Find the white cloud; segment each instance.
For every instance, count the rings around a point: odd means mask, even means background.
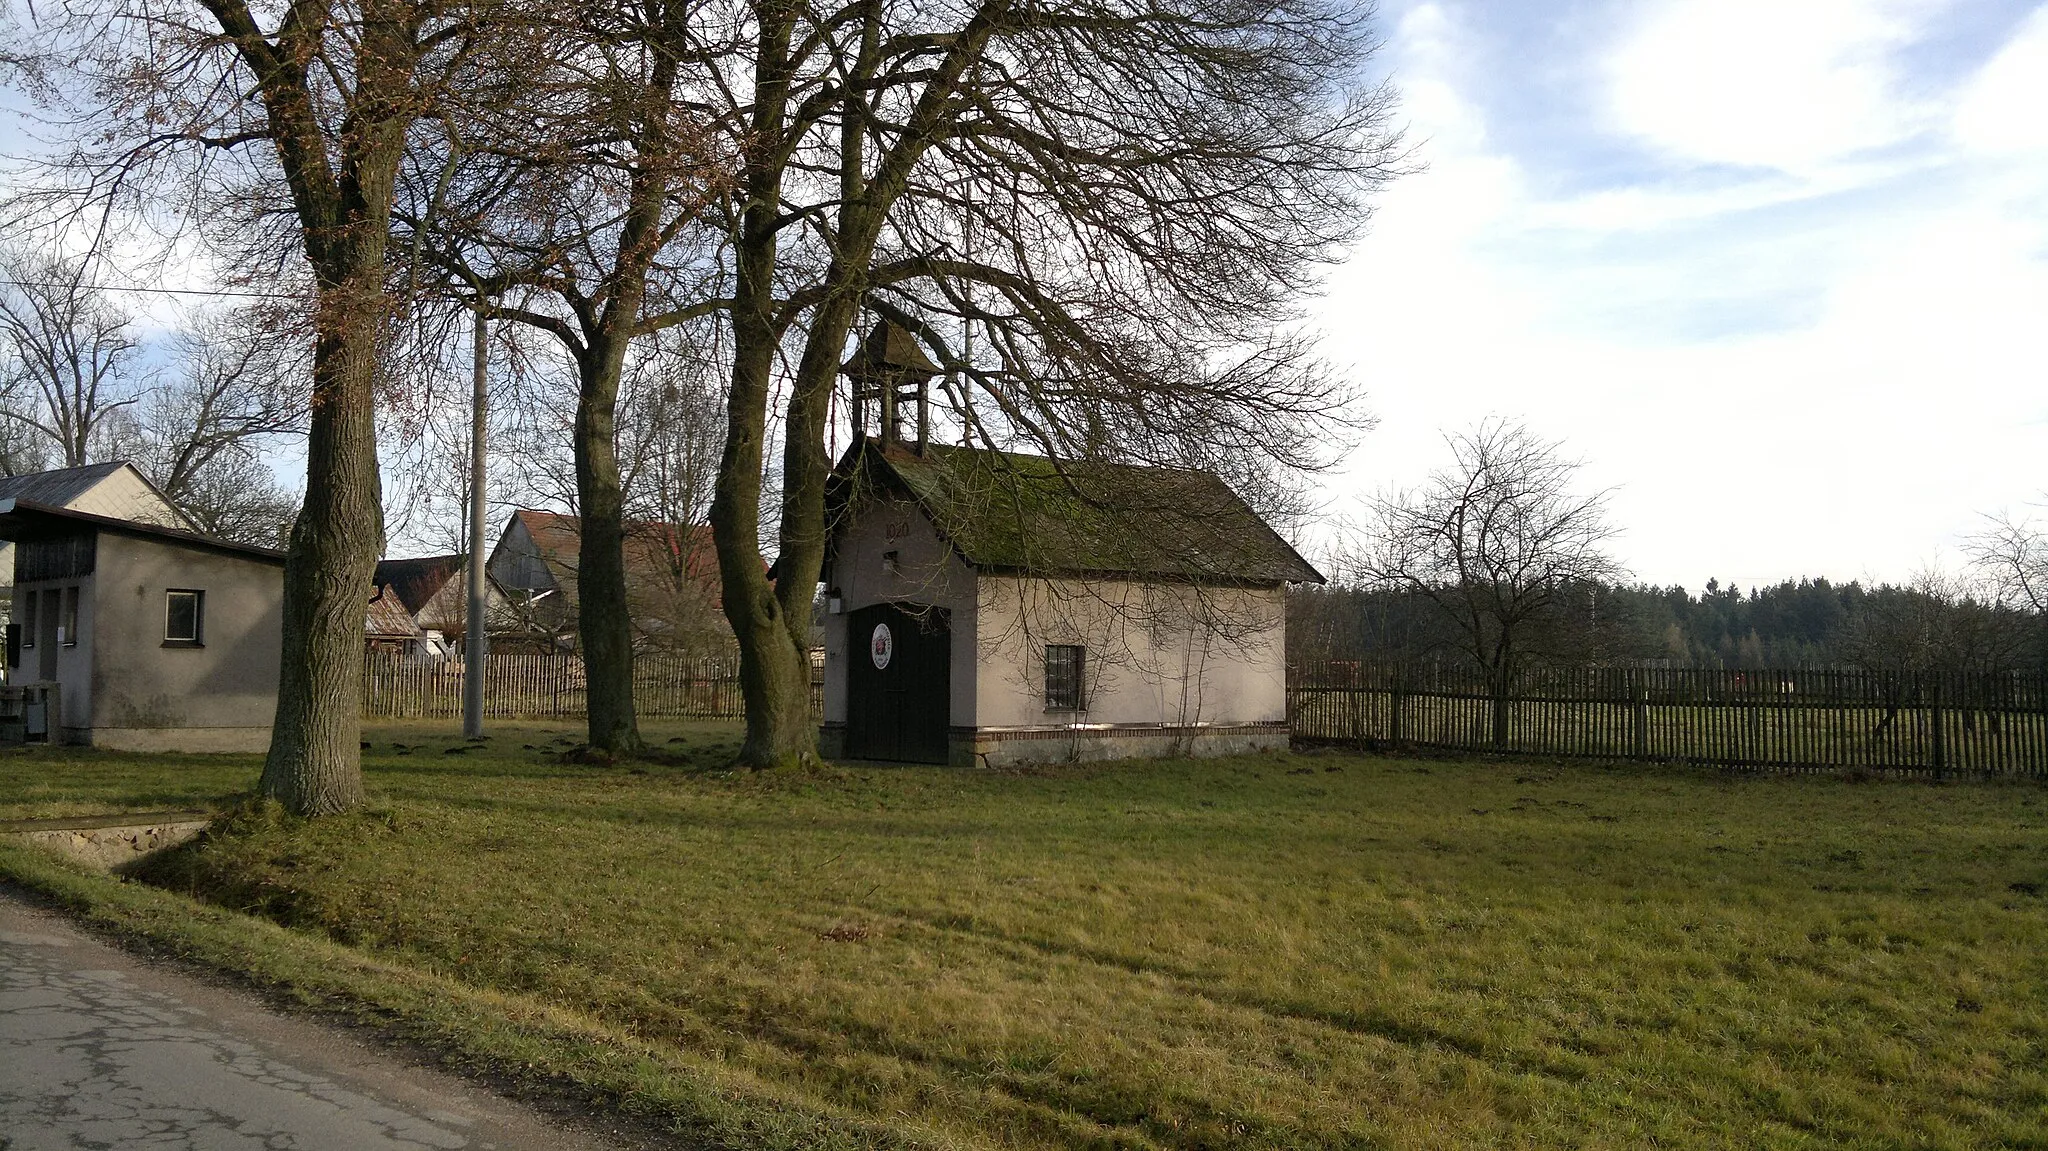
[[[1849,0],[1673,0],[1650,8],[1606,62],[1613,125],[1674,156],[1689,160],[1808,173],[1844,158],[1903,140],[1927,125],[1929,110],[1897,96],[1889,55],[1914,37],[1915,19],[1926,5]]]
[[[1430,169],[1393,187],[1354,262],[1335,280],[1325,309],[1332,353],[1357,365],[1382,422],[1333,491],[1340,511],[1360,493],[1415,483],[1442,458],[1439,432],[1494,415],[1518,416],[1586,459],[1588,484],[1618,486],[1619,551],[1644,579],[1700,585],[1709,574],[1743,587],[1801,575],[1902,580],[1972,527],[1977,511],[2026,502],[2046,485],[2037,461],[2048,457],[2048,403],[2039,317],[2048,312],[2048,225],[2039,211],[2048,165],[2005,154],[1988,167],[1931,135],[1879,162],[1848,157],[1950,117],[1952,106],[1906,101],[1885,62],[1914,13],[1822,4],[1790,16],[1792,48],[1772,99],[1815,91],[1822,106],[1785,111],[1792,124],[1743,134],[1676,112],[1639,118],[1654,146],[1692,159],[1779,169],[1709,191],[1620,178],[1594,192],[1546,199],[1538,189],[1584,184],[1524,168],[1473,96],[1468,38],[1483,33],[1430,7],[1401,22],[1391,44]],[[1966,88],[1961,107],[1978,98],[2048,106],[2010,87],[2038,81],[2048,66],[2029,64],[2044,23],[2039,15]],[[1804,301],[1787,322],[1712,332],[1686,325],[1729,303],[1766,315],[1784,297]],[[1673,81],[1713,73],[1730,46],[1707,38],[1694,58],[1666,57]],[[1718,5],[1755,29],[1781,6]],[[1673,5],[1650,20],[1699,20],[1700,6]],[[1770,120],[1752,95],[1737,94],[1740,115]],[[1640,29],[1621,54],[1643,51]],[[1911,122],[1882,122],[1902,108]]]
[[[1964,89],[1954,115],[1952,130],[1958,141],[1969,149],[1991,152],[2048,152],[2048,4],[2033,12],[2020,30]]]

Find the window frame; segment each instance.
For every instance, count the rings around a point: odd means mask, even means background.
[[[205,589],[167,588],[165,592],[165,613],[163,627],[163,646],[169,648],[204,648]],[[179,596],[190,596],[192,601],[192,627],[190,636],[173,636],[172,631],[171,614],[173,601]]]
[[[1046,644],[1044,650],[1044,709],[1049,712],[1083,712],[1087,710],[1086,670],[1087,648],[1082,644]],[[1056,682],[1056,674],[1062,682]]]
[[[35,635],[40,623],[39,609],[40,589],[17,589],[12,609],[16,617],[16,622],[22,625],[22,650],[36,649]]]
[[[59,647],[77,647],[79,642],[78,629],[80,590],[79,585],[67,585],[59,593],[59,611],[57,629]]]

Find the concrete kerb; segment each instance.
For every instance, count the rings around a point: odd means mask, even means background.
[[[92,816],[0,821],[0,834],[62,854],[101,870],[116,871],[166,849],[188,842],[205,830],[213,818],[213,813],[202,811],[162,811]]]

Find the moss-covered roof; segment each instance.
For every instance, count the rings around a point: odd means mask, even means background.
[[[964,561],[980,569],[1046,575],[1123,575],[1217,583],[1323,582],[1323,577],[1219,478],[1205,471],[1088,461],[1055,461],[1040,456],[929,444],[922,453],[868,439],[848,452],[836,470],[829,502],[835,522],[864,487],[891,488],[909,494]]]

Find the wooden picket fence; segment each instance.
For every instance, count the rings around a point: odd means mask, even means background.
[[[1457,750],[1702,763],[1787,770],[1856,769],[1935,774],[2048,775],[2048,676],[2039,673],[1893,674],[1849,670],[1557,669],[1525,674],[1503,699],[1477,674],[1442,665],[1343,662],[1289,669],[1288,718],[1296,739]],[[745,717],[736,659],[693,659],[649,653],[635,660],[635,696],[638,714],[652,718],[736,719]],[[485,709],[488,717],[570,719],[585,715],[587,684],[581,659],[571,653],[502,653],[486,657]],[[462,711],[463,665],[369,651],[364,662],[364,718],[458,718]],[[822,660],[813,658],[812,710],[822,714]]]
[[[1691,762],[1778,769],[1870,769],[1890,772],[2048,775],[2048,677],[2038,673],[1958,674],[1883,673],[1847,670],[1561,669],[1525,674],[1503,697],[1478,674],[1441,666],[1346,662],[1291,669],[1288,694],[1291,729],[1297,738],[1480,751]]]
[[[736,658],[689,658],[660,654],[641,654],[634,662],[634,696],[638,715],[655,718],[737,719],[745,717]],[[566,653],[512,652],[486,655],[484,703],[487,718],[582,718],[587,708],[587,679],[580,656]],[[434,661],[382,652],[365,653],[362,706],[364,718],[458,718],[462,715],[465,672],[462,660]],[[812,692],[813,711],[822,711],[820,665],[814,660]]]

